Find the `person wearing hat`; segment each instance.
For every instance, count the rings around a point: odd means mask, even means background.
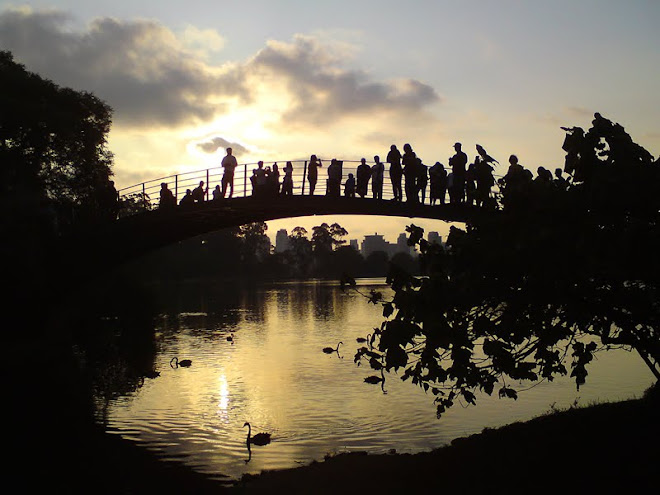
[[[454,145],[455,154],[449,159],[449,164],[451,168],[453,176],[453,186],[455,195],[454,196],[460,204],[464,201],[466,170],[468,159],[466,154],[461,150],[462,146],[460,142],[456,142]]]

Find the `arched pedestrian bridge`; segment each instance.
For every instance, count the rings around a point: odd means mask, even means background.
[[[429,189],[427,185],[424,203],[404,201],[395,201],[386,163],[382,199],[372,199],[371,182],[366,197],[343,197],[344,183],[349,173],[355,175],[358,162],[342,161],[341,196],[328,195],[326,167],[329,163],[323,162],[314,196],[308,194],[307,161],[293,162],[294,195],[265,194],[253,195],[248,173],[258,164],[241,164],[235,171],[233,198],[211,200],[211,192],[221,181],[222,169],[211,169],[156,179],[119,190],[121,208],[119,219],[96,232],[95,244],[99,256],[108,256],[118,263],[154,249],[212,231],[253,222],[316,215],[372,215],[432,219],[461,223],[479,212],[478,208],[460,204],[429,204]],[[208,189],[204,201],[187,206],[178,206],[168,209],[159,208],[157,197],[164,182],[179,201],[186,190],[196,188],[202,180]],[[280,184],[283,174],[282,169],[285,162],[280,162]]]

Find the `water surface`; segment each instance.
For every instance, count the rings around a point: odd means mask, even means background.
[[[387,376],[385,390],[362,381],[374,371],[353,363],[357,337],[364,337],[383,321],[382,309],[354,292],[343,293],[335,282],[309,281],[236,289],[200,283],[183,284],[159,296],[162,312],[157,322],[157,369],[162,375],[146,382],[137,392],[111,401],[107,412],[108,429],[157,452],[163,459],[183,461],[199,471],[215,477],[228,476],[233,478],[267,469],[287,468],[323,458],[325,454],[351,451],[388,452],[419,452],[444,445],[453,439],[518,420],[526,420],[560,406],[639,397],[654,379],[637,355],[623,351],[600,354],[579,394],[568,378],[540,384],[521,394],[517,401],[479,395],[477,407],[457,405],[438,421],[431,395],[392,374]],[[269,446],[246,448],[247,420],[253,425],[253,432],[271,432],[273,440]],[[383,279],[365,279],[358,281],[361,290],[377,289],[389,293]],[[170,361],[174,356],[194,361],[190,368],[171,368]],[[338,353],[324,354],[321,348],[343,341]]]

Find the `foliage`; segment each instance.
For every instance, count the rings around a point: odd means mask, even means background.
[[[412,277],[400,269],[391,271],[388,281],[395,293],[392,301],[382,302],[386,321],[375,331],[374,347],[363,347],[357,350],[355,361],[367,360],[373,369],[403,370],[402,377],[436,395],[438,417],[458,400],[474,405],[478,391],[516,399],[520,384],[570,373],[579,388],[586,381],[588,365],[597,350],[621,347],[638,352],[656,378],[660,380],[660,301],[658,289],[660,266],[656,259],[660,249],[660,165],[642,148],[634,143],[622,128],[597,114],[592,128],[577,145],[580,151],[567,158],[567,169],[575,173],[571,186],[538,178],[515,188],[505,188],[502,211],[482,211],[468,222],[466,230],[452,228],[445,249],[425,241],[421,227],[409,226],[409,243],[418,245],[426,272],[424,277]]]
[[[238,232],[238,237],[241,242],[241,257],[243,261],[249,264],[253,264],[265,258],[270,252],[270,240],[266,234],[268,226],[265,222],[256,222],[240,226]]]
[[[313,231],[311,240],[312,250],[316,253],[328,253],[347,242],[341,238],[344,238],[349,233],[337,223],[333,223],[330,227],[327,223],[322,223],[321,225],[313,227]]]
[[[15,62],[10,52],[0,51],[0,161],[2,165],[2,179],[0,183],[0,196],[14,206],[18,204],[21,211],[35,211],[47,204],[51,204],[60,215],[65,208],[82,213],[98,212],[103,206],[102,201],[108,188],[113,156],[106,148],[106,139],[111,123],[111,108],[92,94],[59,87],[54,83],[26,70],[24,66]]]

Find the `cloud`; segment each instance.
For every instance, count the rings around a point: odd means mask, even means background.
[[[291,43],[271,41],[248,63],[248,73],[271,73],[285,82],[293,98],[290,109],[284,114],[285,120],[301,120],[305,122],[317,122],[320,118],[329,119],[354,114],[364,114],[375,111],[417,111],[440,99],[435,90],[430,86],[414,79],[405,79],[381,82],[372,80],[366,72],[342,67],[342,62],[346,55],[343,50],[335,52],[312,37],[297,34]]]
[[[115,120],[122,125],[137,126],[173,126],[196,121],[208,121],[216,114],[225,111],[227,101],[235,97],[247,102],[250,96],[238,66],[210,67],[188,46],[198,45],[202,39],[212,40],[211,48],[218,49],[221,45],[221,38],[208,31],[201,31],[190,28],[186,30],[182,41],[170,30],[156,22],[143,20],[123,21],[107,17],[95,19],[82,32],[70,28],[72,18],[61,10],[35,11],[25,8],[4,10],[0,15],[0,45],[13,52],[16,58],[31,70],[51,79],[60,84],[83,90],[91,91],[109,103],[115,109]]]
[[[309,129],[309,123],[340,124],[356,118],[363,122],[365,117],[381,121],[399,122],[402,117],[419,123],[423,109],[441,99],[432,87],[416,79],[377,80],[365,71],[346,67],[356,48],[345,42],[322,41],[309,35],[297,35],[289,42],[271,40],[251,58],[215,66],[209,61],[225,45],[221,33],[189,26],[178,34],[154,20],[121,20],[107,17],[97,18],[81,29],[75,26],[73,17],[60,10],[33,10],[29,8],[0,11],[0,46],[10,50],[27,68],[62,85],[92,92],[114,107],[114,123],[123,129],[170,128],[211,123],[223,116],[233,116],[235,122],[249,114],[251,120],[281,131],[297,126]],[[200,150],[212,149],[216,145],[209,141]]]
[[[218,136],[215,136],[197,144],[196,147],[202,151],[209,154],[215,153],[219,148],[225,149],[228,147],[232,148],[233,154],[237,156],[242,154],[246,154],[250,151],[239,143],[230,142],[223,138]]]

